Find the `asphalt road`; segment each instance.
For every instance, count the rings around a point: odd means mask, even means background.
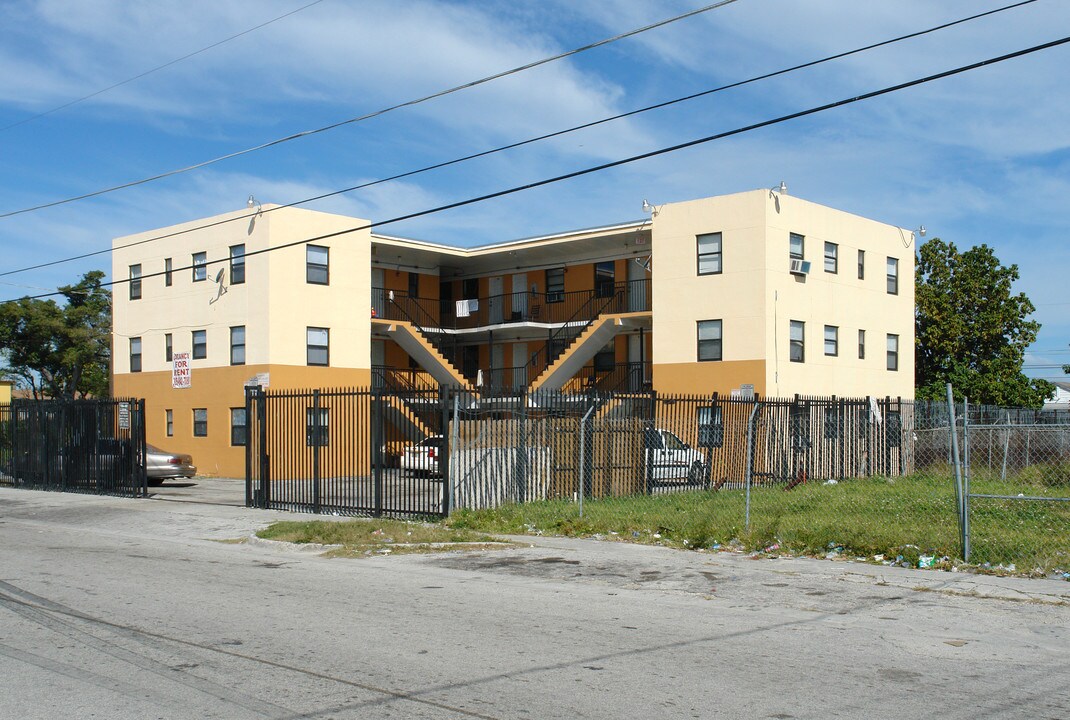
[[[615,543],[541,538],[513,549],[477,553],[330,560],[273,543],[229,543],[284,515],[217,504],[119,499],[0,489],[0,718],[43,718],[623,718],[1070,718],[1070,584],[1062,581],[1007,579],[818,560],[758,560],[734,554],[701,554]]]

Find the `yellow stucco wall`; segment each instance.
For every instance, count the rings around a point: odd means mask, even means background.
[[[365,223],[358,219],[290,208],[253,215],[245,210],[115,240],[113,244],[113,278],[127,279],[131,263],[142,264],[142,298],[130,299],[128,285],[117,285],[114,297],[114,349],[112,394],[146,399],[148,441],[163,448],[192,453],[201,473],[240,476],[244,473],[244,450],[230,446],[230,408],[244,406],[244,383],[259,372],[270,372],[270,388],[366,386],[370,383],[370,231],[343,232]],[[171,364],[165,356],[165,335],[171,333],[173,352],[191,352],[194,329],[206,332],[207,357],[191,360],[191,389],[171,388]],[[342,233],[310,243],[329,248],[329,285],[307,284],[305,238]],[[307,367],[306,331],[309,326],[329,328],[329,367]],[[233,284],[228,261],[231,245],[245,245],[245,283]],[[245,365],[231,366],[231,327],[245,326]],[[192,408],[208,409],[208,437],[195,438],[192,434]],[[207,280],[195,282],[189,266],[194,253],[207,252]],[[134,336],[142,339],[142,372],[130,373],[130,340]],[[173,258],[172,284],[167,287],[164,276],[144,277],[164,270],[165,258]],[[167,438],[164,429],[165,410],[173,410],[175,436]],[[225,267],[224,292],[212,279]],[[159,235],[171,235],[166,240],[135,244]],[[282,249],[256,254],[260,250],[291,245]]]
[[[914,251],[909,231],[789,196],[771,196],[768,190],[757,191],[664,205],[653,220],[653,354],[655,387],[660,390],[690,386],[696,392],[724,392],[726,384],[738,387],[738,381],[748,382],[765,395],[786,396],[796,394],[913,397],[914,369],[913,345]],[[722,320],[722,362],[697,362],[697,321]],[[722,273],[698,276],[696,235],[722,232]],[[789,273],[789,233],[804,235],[804,257],[811,262],[811,272],[805,278]],[[789,362],[789,321],[805,322],[805,363]],[[899,294],[886,293],[885,258],[899,259]],[[886,370],[886,335],[899,335],[899,371]],[[838,356],[828,357],[823,353],[824,325],[838,327]],[[838,273],[825,273],[823,265],[825,241],[838,245]],[[857,357],[857,330],[867,330],[866,358]],[[866,251],[866,278],[857,279],[857,250]]]

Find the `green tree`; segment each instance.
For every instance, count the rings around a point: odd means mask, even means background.
[[[1020,278],[1017,265],[1003,266],[989,247],[983,244],[961,252],[953,244],[934,238],[920,247],[916,273],[916,396],[925,399],[946,398],[946,383],[951,382],[956,395],[977,403],[1019,407],[1039,407],[1055,388],[1045,380],[1029,378],[1022,373],[1025,350],[1036,338],[1041,324],[1027,317],[1036,309],[1024,293],[1012,293],[1012,284]]]
[[[7,364],[7,372],[29,386],[37,398],[43,395],[68,399],[87,395],[106,396],[109,391],[111,316],[111,294],[100,285],[105,273],[91,270],[79,282],[59,289],[66,302],[25,298],[0,304],[0,352]]]

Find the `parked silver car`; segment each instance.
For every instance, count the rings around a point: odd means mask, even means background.
[[[192,462],[192,458],[189,454],[171,453],[151,445],[146,445],[146,473],[148,484],[153,485],[160,485],[164,479],[183,478],[191,478],[195,476],[197,470]]]

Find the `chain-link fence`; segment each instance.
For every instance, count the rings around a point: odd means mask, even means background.
[[[947,403],[907,402],[889,398],[844,399],[803,397],[759,400],[712,397],[669,397],[653,393],[577,396],[543,393],[485,401],[474,395],[456,394],[449,428],[450,470],[447,482],[454,523],[518,532],[556,532],[616,536],[688,547],[734,546],[755,550],[850,556],[915,566],[950,566],[968,560],[1020,571],[1070,569],[1070,457],[1070,426],[1055,414],[958,406],[953,416]],[[963,462],[956,476],[956,456]]]
[[[962,483],[965,509],[964,550],[969,561],[1015,570],[1031,571],[1034,567],[1070,569],[1070,425],[1057,416],[1041,415],[1032,418],[997,408],[966,408],[959,423],[962,440]]]

